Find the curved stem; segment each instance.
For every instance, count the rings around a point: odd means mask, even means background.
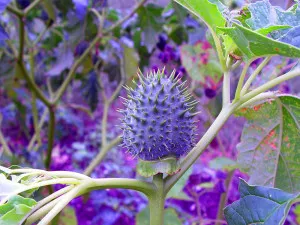
[[[252,61],[249,61],[248,63],[244,65],[242,72],[239,79],[238,85],[236,89],[235,96],[235,100],[238,100],[239,99],[241,95],[241,91],[243,86],[246,74],[250,65]]]
[[[121,137],[118,137],[113,140],[107,145],[102,147],[101,151],[98,154],[93,160],[87,168],[85,169],[84,174],[86,175],[90,175],[95,168],[96,167],[99,165],[106,155],[109,150],[113,147],[121,142]]]
[[[247,102],[248,101],[254,97],[270,89],[287,80],[300,76],[300,70],[299,68],[285,74],[278,77],[255,89],[241,97],[240,102],[243,103]]]
[[[20,224],[22,224],[26,221],[25,225],[30,225],[32,224],[43,216],[55,205],[65,196],[61,196],[71,190],[74,186],[67,186],[57,191],[38,202],[37,204],[23,220]]]
[[[268,63],[272,57],[273,56],[270,56],[266,57],[263,61],[255,70],[250,76],[248,80],[246,82],[241,91],[241,96],[243,96],[248,90],[251,84],[257,76]]]
[[[152,195],[156,190],[156,188],[154,184],[149,182],[141,181],[136,179],[122,178],[100,178],[98,179],[93,179],[92,183],[93,183],[88,191],[95,190],[110,188],[114,188],[129,189],[138,191],[148,196]]]
[[[24,14],[27,15],[32,9],[36,7],[36,5],[37,5],[42,1],[44,0],[36,0],[30,4],[24,11]]]
[[[177,181],[190,167],[198,158],[210,143],[227,120],[234,111],[238,106],[238,104],[234,103],[236,104],[231,104],[223,108],[218,116],[210,127],[197,144],[188,155],[184,158],[182,163],[181,165],[181,169],[177,174],[170,176],[168,176],[165,180],[165,193],[166,193],[174,186]]]

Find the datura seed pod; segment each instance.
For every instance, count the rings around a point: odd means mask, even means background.
[[[195,128],[194,115],[197,113],[192,113],[192,108],[197,102],[190,102],[191,95],[186,90],[185,83],[175,77],[175,70],[169,77],[165,75],[163,71],[159,71],[151,73],[146,76],[140,73],[139,78],[140,83],[136,85],[135,90],[127,87],[128,95],[127,99],[123,99],[126,107],[122,112],[124,116],[122,125],[123,133],[123,141],[128,150],[133,156],[145,161],[161,161],[170,158],[177,160],[188,153],[194,145],[195,133]]]

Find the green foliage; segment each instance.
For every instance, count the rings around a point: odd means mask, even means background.
[[[169,209],[165,209],[164,214],[164,225],[181,225],[182,223],[183,222],[179,219],[177,214],[175,210],[171,208],[167,208]],[[149,207],[147,207],[139,213],[136,217],[136,224],[139,225],[150,225],[150,221],[149,220],[150,216],[150,212]]]
[[[278,41],[274,40],[256,32],[244,27],[234,23],[234,27],[218,28],[219,31],[227,35],[232,39],[239,49],[243,54],[245,60],[249,60],[254,58],[259,57],[270,55],[279,55],[294,58],[300,58],[300,49],[288,44]]]
[[[257,105],[252,108],[245,108],[240,111],[239,115],[246,117],[248,121],[244,128],[241,139],[241,143],[237,147],[239,152],[238,159],[241,168],[250,175],[250,184],[271,186],[276,187],[289,192],[295,193],[300,191],[300,176],[299,169],[300,161],[299,152],[300,130],[300,99],[292,96],[280,96],[275,100]]]
[[[238,167],[237,163],[233,160],[229,158],[223,157],[219,157],[214,159],[209,162],[209,167],[216,170],[224,170],[231,171],[237,168],[239,168]]]
[[[293,202],[298,196],[293,194],[286,193],[278,189],[271,188],[258,186],[249,186],[244,180],[240,180],[240,184],[239,189],[241,195],[241,199],[226,207],[224,212],[228,225],[237,225],[235,224],[244,225],[262,224],[267,225],[280,225],[284,224],[285,219],[291,206]]]
[[[147,48],[148,52],[151,52],[155,45],[157,41],[155,37],[157,33],[161,31],[163,26],[163,21],[161,16],[164,9],[154,4],[149,4],[147,5],[142,7],[138,10],[139,20],[139,25],[144,34],[143,39],[144,43]]]
[[[206,76],[209,76],[213,78],[217,81],[222,77],[223,71],[219,62],[216,54],[214,49],[211,48],[207,49],[203,48],[203,44],[199,42],[193,46],[191,45],[182,45],[180,49],[180,53],[182,65],[184,66],[190,76],[195,80],[204,82]]]
[[[61,213],[59,217],[59,223],[57,224],[62,225],[76,225],[78,224],[77,221],[76,215],[74,209],[75,208],[67,207],[61,212]]]
[[[15,225],[22,221],[22,220],[27,213],[36,205],[36,202],[32,199],[28,198],[24,198],[20,196],[14,196],[9,199],[7,203],[0,205],[0,224],[11,225]]]
[[[215,31],[217,27],[224,27],[226,23],[226,21],[219,9],[222,5],[218,0],[214,0],[212,4],[211,1],[207,0],[174,0],[178,3],[203,20],[211,30]],[[215,4],[214,3],[218,3],[218,6]]]
[[[189,198],[183,191],[183,189],[189,178],[189,177],[192,173],[192,168],[190,168],[177,182],[168,193],[167,196],[167,198],[185,199],[189,199]]]

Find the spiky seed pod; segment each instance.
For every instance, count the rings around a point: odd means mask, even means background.
[[[169,77],[165,76],[163,71],[149,74],[146,78],[143,74],[139,75],[141,85],[137,85],[136,90],[128,89],[128,100],[124,102],[126,108],[123,112],[124,116],[123,121],[123,141],[129,152],[134,156],[146,161],[154,161],[169,157],[173,157],[177,159],[187,153],[194,146],[195,128],[193,114],[191,113],[192,105],[187,99],[186,94],[183,94],[185,88],[178,79],[174,78],[175,70]]]

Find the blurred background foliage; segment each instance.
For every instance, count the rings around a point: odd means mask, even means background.
[[[122,132],[118,127],[120,115],[116,109],[124,107],[117,95],[124,96],[125,92],[120,86],[126,84],[133,87],[132,79],[137,78],[138,67],[145,73],[165,68],[165,73],[169,75],[174,68],[180,77],[187,82],[194,98],[200,102],[197,109],[202,112],[198,117],[198,132],[200,137],[212,122],[221,109],[220,87],[222,80],[222,73],[211,38],[204,25],[173,1],[150,1],[138,8],[136,13],[129,14],[137,1],[120,0],[52,0],[44,0],[27,14],[25,24],[25,41],[24,56],[25,66],[40,89],[50,99],[61,86],[74,66],[82,56],[86,55],[79,66],[75,68],[75,75],[56,107],[56,124],[51,166],[51,170],[69,170],[83,173],[104,145],[103,140],[112,141]],[[47,149],[49,118],[46,106],[33,95],[14,57],[19,47],[18,19],[9,12],[1,10],[0,21],[0,108],[1,127],[0,138],[7,141],[7,146],[0,142],[1,165],[9,166],[17,164],[25,167],[44,168],[44,159]],[[170,192],[166,207],[166,225],[187,224],[226,224],[219,208],[238,199],[238,177],[248,178],[236,169],[232,160],[236,158],[236,149],[244,122],[243,118],[231,118],[209,146],[207,150],[193,167]],[[90,196],[77,198],[63,212],[58,223],[68,225],[74,224],[87,225],[99,224],[108,225],[133,224],[147,224],[149,214],[144,196],[132,191],[124,190],[93,191]],[[140,176],[135,172],[136,160],[129,156],[121,146],[114,146],[103,158],[102,162],[90,172],[92,177],[133,177]],[[292,67],[294,62],[281,57],[275,57],[264,70],[255,86]],[[280,92],[299,94],[299,80],[285,83],[280,86]],[[300,224],[300,211],[298,206],[288,217],[286,224]],[[248,1],[242,0],[224,0],[223,3],[236,10]],[[16,8],[25,9],[34,1],[28,0],[10,1]],[[286,9],[293,1],[275,1],[271,2]],[[127,20],[111,30],[106,30],[124,18]],[[239,68],[233,75],[232,85],[236,85]],[[250,70],[254,70],[260,61],[259,59],[252,63]],[[34,197],[38,199],[45,193],[40,190]],[[92,43],[98,35],[102,36],[96,44]],[[91,51],[85,51],[93,44]],[[38,121],[34,118],[35,110]]]

